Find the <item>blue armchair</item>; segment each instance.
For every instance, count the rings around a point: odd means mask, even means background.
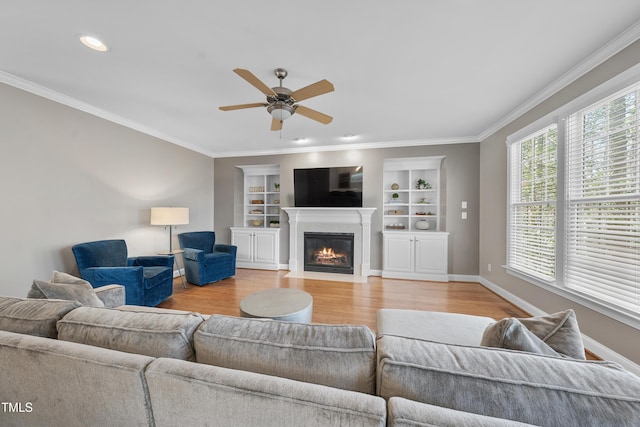
[[[89,282],[95,288],[110,284],[117,284],[125,286],[125,299],[127,305],[155,306],[173,294],[173,268],[174,256],[144,256],[128,258],[125,240],[105,240],[92,242],[76,244],[72,248],[81,277]]]
[[[180,245],[184,251],[183,256],[186,277],[188,282],[200,286],[227,278],[235,275],[237,246],[222,244],[215,244],[215,232],[202,231],[200,232],[189,232],[178,234]]]

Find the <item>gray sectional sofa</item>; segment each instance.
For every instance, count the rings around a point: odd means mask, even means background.
[[[144,425],[279,426],[416,426],[607,425],[636,425],[640,417],[640,379],[616,366],[605,362],[590,362],[477,346],[491,318],[401,310],[380,310],[376,336],[365,326],[302,324],[222,316],[203,316],[197,313],[141,307],[87,307],[72,301],[0,297],[0,401],[10,403],[0,414],[0,426]]]

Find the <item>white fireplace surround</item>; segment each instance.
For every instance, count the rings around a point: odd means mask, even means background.
[[[292,274],[297,277],[315,276],[319,273],[304,272],[304,232],[321,232],[354,233],[354,279],[366,280],[370,273],[371,237],[371,217],[376,208],[298,207],[283,207],[289,218],[289,234],[290,238],[289,251],[289,268]],[[338,276],[331,273],[322,273],[331,276]]]

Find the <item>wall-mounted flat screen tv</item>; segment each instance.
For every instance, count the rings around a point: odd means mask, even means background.
[[[294,169],[294,202],[296,207],[362,207],[362,184],[363,170],[362,166],[348,166],[346,167],[335,167]]]

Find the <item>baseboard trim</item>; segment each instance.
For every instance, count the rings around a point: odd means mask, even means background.
[[[607,361],[612,361],[619,364],[629,371],[640,376],[640,365],[639,365],[623,356],[606,346],[591,338],[584,334],[582,334],[583,341],[586,348],[593,353]],[[477,281],[490,290],[494,292],[508,301],[534,316],[543,316],[549,314],[539,308],[484,278],[479,276]]]

